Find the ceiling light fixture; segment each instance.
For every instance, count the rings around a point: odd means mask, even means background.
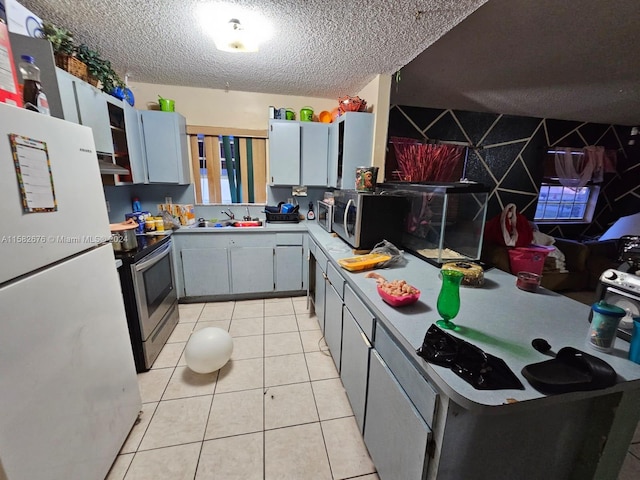
[[[202,2],[196,10],[197,20],[201,27],[203,32],[213,38],[215,45],[218,50],[229,52],[257,52],[259,45],[271,38],[273,34],[273,28],[265,16],[253,10],[222,2]]]
[[[252,31],[244,27],[237,18],[233,18],[218,32],[214,37],[214,42],[218,50],[230,52],[257,52],[259,47],[259,43]]]

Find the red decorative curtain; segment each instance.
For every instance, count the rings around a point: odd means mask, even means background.
[[[455,145],[437,144],[424,144],[414,139],[398,137],[391,137],[400,174],[401,180],[412,182],[421,182],[425,181],[444,182],[460,179],[451,177],[459,166],[463,158],[464,147]]]

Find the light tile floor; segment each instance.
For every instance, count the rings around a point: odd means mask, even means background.
[[[253,479],[298,480],[378,479],[357,427],[341,381],[324,343],[316,318],[306,310],[306,297],[180,305],[180,321],[151,370],[138,375],[143,404],[141,420],[132,430],[106,480],[249,480]],[[194,374],[186,366],[183,351],[191,333],[209,325],[229,330],[234,339],[234,350],[231,361],[218,372],[206,375]],[[640,476],[640,428],[639,424],[618,480],[637,480]]]
[[[132,430],[106,480],[255,480],[335,480],[342,479],[379,480],[359,432],[338,373],[328,352],[316,319],[306,308],[306,297],[190,304],[180,304],[180,321],[151,370],[138,375],[143,405],[140,421]],[[229,331],[234,339],[234,349],[231,361],[218,372],[205,375],[192,373],[185,365],[184,348],[192,332],[208,326],[219,327]]]

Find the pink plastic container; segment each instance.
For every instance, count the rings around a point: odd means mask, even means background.
[[[511,272],[512,274],[516,275],[520,272],[530,272],[538,275],[542,275],[545,260],[548,254],[554,250],[554,247],[536,246],[532,245],[527,247],[517,247],[509,250],[509,256]]]
[[[377,290],[382,299],[387,303],[392,306],[397,307],[408,305],[415,303],[419,299],[420,295],[420,291],[416,289],[416,293],[403,296],[395,296],[391,295],[386,292],[378,284]]]

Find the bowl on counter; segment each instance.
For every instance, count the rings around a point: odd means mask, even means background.
[[[415,293],[408,294],[400,296],[392,295],[383,290],[380,285],[377,285],[377,289],[378,293],[383,300],[390,305],[396,307],[404,306],[409,305],[416,303],[420,296],[420,291],[414,288]]]

